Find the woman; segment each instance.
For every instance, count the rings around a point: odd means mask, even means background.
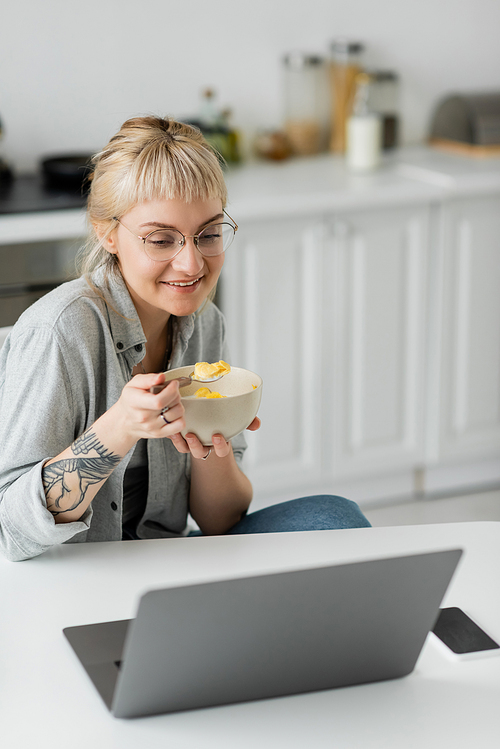
[[[150,389],[164,382],[163,370],[204,361],[228,360],[223,316],[211,301],[225,256],[237,227],[225,212],[226,188],[218,160],[197,130],[169,119],[146,117],[128,120],[95,159],[88,204],[91,238],[84,252],[80,278],[62,285],[33,305],[19,318],[0,355],[0,546],[10,560],[31,558],[57,543],[187,535],[188,511],[204,534],[259,532],[370,525],[355,504],[339,498],[319,497],[297,500],[246,516],[253,492],[249,481],[239,467],[246,443],[241,435],[229,443],[216,434],[208,451],[193,434],[180,436],[186,422],[176,381],[154,394]],[[257,430],[261,422],[256,418],[248,429]]]

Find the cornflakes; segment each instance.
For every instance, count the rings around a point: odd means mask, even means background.
[[[196,363],[194,369],[194,379],[201,381],[208,380],[230,373],[231,367],[225,362],[221,360],[215,363],[201,362]]]
[[[226,397],[217,392],[208,390],[210,388],[203,387],[198,389],[195,393],[195,398],[222,398]]]

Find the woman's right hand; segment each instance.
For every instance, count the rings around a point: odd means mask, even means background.
[[[181,402],[178,381],[173,381],[157,394],[149,392],[151,387],[165,383],[165,373],[156,374],[136,374],[124,387],[120,397],[114,408],[119,411],[121,424],[129,436],[136,440],[143,438],[158,438],[169,437],[181,431],[185,428],[184,414],[185,410]]]

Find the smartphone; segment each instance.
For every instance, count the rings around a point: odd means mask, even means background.
[[[491,637],[459,607],[442,608],[432,631],[447,647],[455,656],[470,657],[484,655],[493,655],[500,652],[500,645]]]

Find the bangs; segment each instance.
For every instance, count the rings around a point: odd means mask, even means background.
[[[176,142],[167,144],[154,142],[142,149],[135,161],[123,176],[120,203],[131,206],[148,200],[165,199],[179,199],[189,203],[198,200],[220,199],[224,208],[228,196],[220,164],[216,154],[204,147],[197,147],[188,142],[180,143],[180,139]]]

